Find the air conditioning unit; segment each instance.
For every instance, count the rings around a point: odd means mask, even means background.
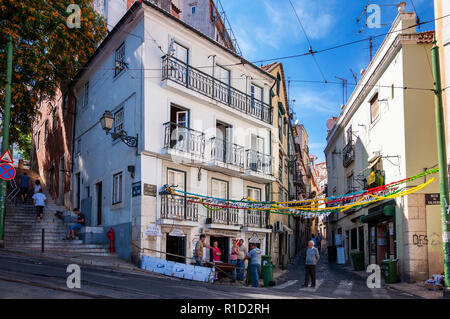
[[[276,233],[282,232],[283,225],[281,221],[277,221],[274,223],[273,232]]]

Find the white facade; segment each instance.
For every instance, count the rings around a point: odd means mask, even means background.
[[[415,28],[407,28],[415,24],[415,13],[400,13],[393,25],[391,34],[387,36],[376,55],[363,75],[335,125],[330,131],[327,138],[328,144],[325,151],[327,160],[328,180],[328,196],[336,196],[366,189],[371,170],[384,172],[385,184],[404,179],[436,166],[437,157],[433,103],[433,91],[427,90],[402,89],[406,87],[411,88],[433,88],[432,74],[429,64],[432,33],[415,34]],[[423,280],[436,268],[428,262],[434,252],[432,247],[417,244],[416,238],[430,236],[430,230],[438,213],[435,206],[425,206],[424,193],[438,192],[439,183],[435,182],[422,191],[404,198],[398,198],[391,202],[381,202],[346,212],[335,213],[329,220],[329,244],[334,245],[333,235],[341,234],[347,262],[351,260],[350,252],[363,251],[366,265],[374,263],[381,264],[381,260],[399,258],[399,272],[406,281]],[[367,219],[363,222],[360,217],[385,211],[385,215],[379,215],[379,219]],[[384,204],[392,206],[395,211],[392,217],[387,216]],[[411,187],[424,182],[422,179],[407,185]]]
[[[142,251],[134,247],[148,248],[164,252],[169,247],[188,257],[192,256],[193,245],[201,232],[208,234],[207,243],[212,237],[219,238],[221,244],[231,249],[231,238],[245,238],[246,246],[250,237],[257,236],[264,252],[266,235],[270,230],[265,227],[265,215],[252,216],[262,224],[249,223],[247,211],[241,210],[236,214],[230,213],[230,222],[224,222],[227,212],[211,214],[200,204],[186,203],[186,216],[183,197],[175,200],[159,195],[163,185],[175,183],[185,191],[198,194],[239,200],[249,196],[266,198],[266,185],[274,180],[271,172],[270,139],[272,126],[269,91],[275,79],[254,65],[240,63],[240,58],[153,5],[141,4],[122,18],[127,21],[102,44],[86,70],[77,79],[74,89],[77,99],[75,134],[75,150],[73,185],[75,203],[78,198],[77,189],[81,190],[80,200],[91,213],[87,215],[92,225],[119,227],[119,246],[123,245],[124,256],[128,254],[131,240],[131,255],[137,258]],[[129,136],[138,136],[138,148],[125,146],[119,139],[115,141],[102,130],[99,120],[106,109],[117,115],[115,125],[121,125]],[[232,143],[239,145],[239,156],[227,158],[212,157],[211,137],[224,138],[221,134],[224,125],[230,128],[226,132],[228,143],[226,148],[231,155]],[[211,84],[213,72],[221,68],[229,71],[230,86],[216,86],[214,99],[208,94],[207,85]],[[121,46],[125,46],[124,70],[115,76],[115,53]],[[157,224],[162,233],[162,237],[147,237],[142,233],[152,224]],[[169,239],[169,233],[178,227],[186,236],[184,240]],[[256,88],[261,88],[263,104],[250,94]],[[132,197],[132,185],[140,182],[140,195]],[[163,59],[170,47],[174,48],[173,57]],[[102,204],[98,205],[98,188],[101,182]],[[182,61],[186,61],[190,68],[189,83],[186,82],[187,67]],[[235,102],[248,93],[246,104]],[[99,205],[102,209],[100,224],[96,213]],[[245,105],[247,112],[238,109],[238,105]],[[134,174],[128,171],[128,166],[134,166]],[[76,175],[81,173],[79,189]],[[231,165],[234,160],[244,165]],[[164,123],[177,122],[178,126]],[[181,136],[183,142],[175,141]],[[248,158],[246,154],[257,154]],[[121,189],[114,194],[114,188]],[[230,106],[222,101],[230,101]],[[204,146],[203,153],[198,150]]]

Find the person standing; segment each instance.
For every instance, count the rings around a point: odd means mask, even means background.
[[[34,192],[32,193],[36,193],[41,189],[41,185],[39,180],[35,180]]]
[[[231,264],[235,265],[235,269],[233,271],[233,275],[232,279],[234,283],[236,281],[237,273],[236,267],[238,267],[238,259],[240,252],[240,251],[237,240],[233,240],[233,246],[231,250],[230,261]]]
[[[313,241],[314,245],[314,246],[318,246],[317,245],[316,239],[314,234],[312,234],[310,240],[311,241]]]
[[[46,197],[45,194],[42,193],[42,189],[39,189],[37,193],[34,194],[32,198],[33,200],[36,211],[37,217],[37,221],[40,222],[43,217],[43,213],[46,201]]]
[[[27,173],[22,173],[24,174],[19,177],[19,186],[20,186],[22,202],[25,203],[26,200],[28,196],[29,189],[29,185],[30,179]]]
[[[257,288],[259,285],[259,274],[261,266],[261,260],[262,252],[257,246],[254,242],[251,245],[252,250],[248,253],[247,258],[251,258],[251,264],[248,266],[250,267],[253,280],[253,287]]]
[[[238,270],[237,275],[237,280],[242,281],[244,280],[245,268],[245,261],[248,251],[244,244],[244,239],[240,239],[239,242],[239,252],[237,262],[237,266]]]
[[[322,239],[323,239],[321,234],[319,233],[317,236],[317,248],[319,252],[319,255],[321,251]]]
[[[206,235],[201,233],[200,238],[195,247],[194,256],[195,261],[197,266],[202,266],[203,260],[203,248],[211,248],[211,246],[205,243],[206,237]]]
[[[213,263],[219,263],[221,262],[220,258],[221,254],[221,252],[218,246],[218,242],[216,241],[214,241],[212,249],[213,261]],[[215,280],[218,280],[218,273],[219,272],[215,271]]]
[[[305,279],[304,286],[308,288],[309,281],[310,276],[311,278],[311,287],[314,288],[316,283],[316,266],[320,258],[320,255],[318,251],[314,246],[314,241],[310,240],[308,244],[308,247],[306,251],[305,272]]]

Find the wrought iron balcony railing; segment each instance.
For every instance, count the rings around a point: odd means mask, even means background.
[[[180,151],[186,153],[203,157],[205,149],[205,134],[203,133],[175,123],[168,122],[163,124],[165,128],[164,143],[164,147],[167,149],[172,149]]]
[[[234,165],[239,167],[244,168],[244,147],[214,137],[210,139],[211,153],[210,155],[212,160],[216,160],[225,163]]]
[[[198,221],[198,204],[194,203],[188,202],[184,196],[168,195],[163,195],[161,198],[161,218],[166,219],[172,219],[194,221]]]
[[[251,170],[257,172],[269,175],[272,175],[273,173],[272,165],[273,161],[271,156],[263,154],[253,150],[246,150],[246,168]]]
[[[211,98],[225,105],[242,112],[267,123],[272,124],[273,114],[273,108],[269,105],[232,87],[228,84],[221,81],[208,74],[201,71],[171,56],[163,56],[162,65],[162,80],[171,80],[201,94]]]
[[[215,224],[232,225],[239,225],[239,210],[234,208],[230,208],[226,209],[222,209],[217,211],[212,210],[208,210],[207,217],[207,222]]]
[[[343,152],[343,166],[346,167],[351,164],[354,160],[355,154],[354,146],[351,141],[344,147]]]
[[[265,211],[261,211],[247,210],[244,215],[245,225],[246,227],[250,227],[265,228],[266,226],[266,213]]]

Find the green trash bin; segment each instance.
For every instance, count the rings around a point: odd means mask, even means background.
[[[270,286],[270,282],[273,281],[273,271],[274,265],[272,264],[266,263],[266,264],[262,266],[262,275],[264,283],[265,288],[266,287]]]
[[[271,264],[271,256],[269,255],[265,255],[261,256],[261,265],[262,267],[267,264]]]
[[[398,278],[397,269],[398,259],[393,259],[391,260],[383,260],[382,263],[382,268],[385,281],[385,283],[394,283],[398,282]]]
[[[364,269],[364,264],[363,257],[362,253],[358,251],[359,252],[352,252],[351,255],[353,263],[354,270],[359,271],[365,270]]]

